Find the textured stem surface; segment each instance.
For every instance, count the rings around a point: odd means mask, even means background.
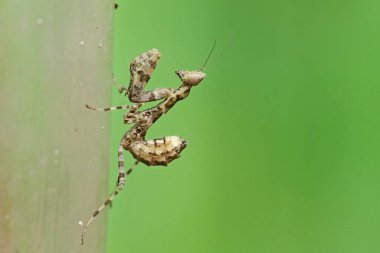
[[[113,2],[101,0],[65,1],[52,1],[44,0],[26,1],[2,0],[0,6],[0,156],[0,251],[5,253],[78,252],[105,252],[106,228],[106,215],[101,216],[88,235],[85,247],[80,245],[81,226],[77,223],[87,218],[89,213],[108,195],[107,187],[109,139],[109,114],[95,114],[85,108],[85,103],[100,105],[110,105],[110,91],[112,87],[112,48]]]

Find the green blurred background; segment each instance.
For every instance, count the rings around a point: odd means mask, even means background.
[[[177,87],[181,84],[173,71],[179,69],[200,69],[215,39],[217,46],[207,69],[207,78],[195,88],[187,99],[179,103],[153,126],[148,134],[148,139],[170,135],[179,135],[186,138],[189,143],[182,156],[167,167],[148,167],[141,165],[127,180],[126,190],[115,200],[109,214],[108,253],[123,252],[229,252],[380,252],[379,236],[380,220],[379,186],[380,96],[379,76],[380,22],[380,2],[364,0],[283,1],[279,0],[259,1],[192,0],[131,1],[119,0],[119,8],[115,11],[114,70],[118,82],[129,83],[129,64],[134,57],[153,47],[161,50],[162,58],[147,88]],[[122,124],[122,112],[113,112],[112,117],[112,134],[109,188],[113,189],[117,176],[117,149],[121,136],[129,127]],[[130,104],[128,99],[113,89],[112,105]],[[127,155],[127,164],[132,164],[131,156]]]

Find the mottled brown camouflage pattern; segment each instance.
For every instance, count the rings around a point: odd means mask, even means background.
[[[156,67],[157,63],[160,58],[160,52],[156,49],[151,49],[134,59],[130,66],[130,71],[131,75],[129,88],[121,87],[118,92],[127,94],[130,101],[137,104],[130,106],[118,106],[106,108],[97,108],[86,105],[88,109],[95,110],[108,111],[118,109],[130,109],[124,116],[124,124],[135,124],[132,128],[123,135],[118,151],[118,168],[119,172],[116,189],[111,194],[105,202],[95,211],[90,219],[83,228],[81,239],[83,245],[85,232],[91,223],[95,218],[105,207],[109,205],[114,198],[122,189],[125,183],[125,177],[130,174],[135,166],[140,162],[150,166],[164,165],[165,166],[175,159],[179,158],[181,152],[186,146],[186,140],[178,136],[169,136],[151,140],[144,140],[148,130],[162,115],[166,113],[179,101],[187,97],[192,87],[198,85],[205,77],[205,73],[201,71],[188,71],[180,70],[175,72],[182,81],[182,85],[178,89],[164,88],[160,88],[149,91],[143,91]],[[125,173],[123,150],[129,151],[136,160],[133,166]],[[149,109],[138,112],[138,109],[146,102],[156,101],[164,99],[163,101]]]

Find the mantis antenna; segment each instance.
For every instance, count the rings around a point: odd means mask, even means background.
[[[206,65],[209,59],[213,52],[216,45],[216,40],[215,38],[214,43],[212,49],[211,49],[209,54],[202,68],[201,67],[201,71],[204,71],[206,69]]]

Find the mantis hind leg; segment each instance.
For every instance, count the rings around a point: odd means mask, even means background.
[[[95,210],[91,217],[87,222],[83,228],[81,236],[81,241],[82,245],[84,244],[84,240],[86,232],[91,223],[95,220],[96,216],[108,206],[110,205],[112,201],[116,196],[117,194],[121,192],[125,184],[125,180],[126,176],[130,174],[137,165],[138,165],[139,161],[135,161],[135,162],[125,173],[124,163],[123,148],[124,147],[120,146],[118,152],[118,170],[119,172],[117,181],[117,185],[113,192],[112,192],[102,205]]]

